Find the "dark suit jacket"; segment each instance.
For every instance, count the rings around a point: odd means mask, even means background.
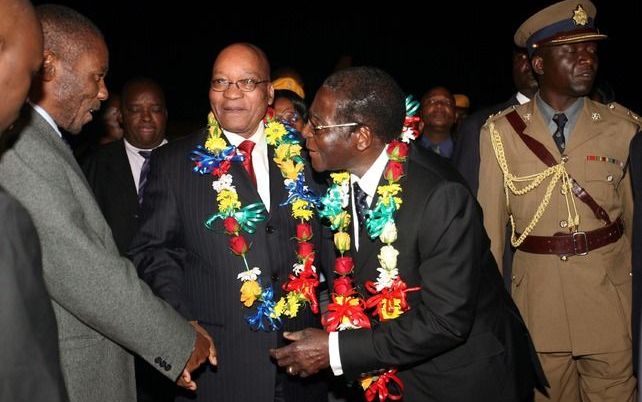
[[[58,343],[58,332],[52,305],[44,283],[42,268],[40,244],[36,230],[26,210],[0,186],[0,270],[0,343],[2,351],[3,362],[0,366],[0,401],[13,401],[58,402],[68,401],[61,370]]]
[[[638,373],[639,368],[640,346],[640,330],[641,320],[640,320],[642,297],[642,188],[642,134],[638,133],[631,142],[630,147],[630,169],[634,200],[633,231],[632,238],[632,325],[633,363],[635,372]]]
[[[218,368],[205,370],[195,379],[198,383],[197,400],[273,402],[276,382],[283,386],[286,401],[325,401],[327,397],[326,385],[317,376],[304,380],[287,376],[269,359],[269,349],[283,344],[282,333],[276,332],[251,331],[244,319],[251,312],[239,302],[240,282],[236,275],[244,269],[242,259],[229,251],[229,236],[224,233],[221,221],[215,231],[206,230],[204,221],[217,211],[216,194],[212,187],[214,177],[210,175],[202,176],[192,172],[193,164],[189,158],[190,151],[205,141],[206,134],[204,130],[196,134],[177,140],[154,151],[150,161],[150,170],[141,212],[140,230],[135,237],[129,252],[143,277],[157,293],[189,320],[198,320],[213,337],[218,353]],[[281,286],[295,262],[295,224],[290,215],[290,207],[278,207],[287,198],[280,171],[273,161],[273,147],[268,147],[271,207],[267,221],[258,224],[254,234],[243,234],[252,245],[247,257],[250,267],[260,266],[263,285],[273,283],[276,301],[281,295]],[[240,162],[232,164],[231,172],[241,203],[245,206],[261,200],[242,165]],[[308,308],[295,320],[285,320],[285,330],[293,330],[320,325],[318,318],[311,315]],[[306,182],[312,185],[312,179],[308,178]]]
[[[347,379],[356,379],[362,374],[393,366],[399,367],[399,376],[405,384],[404,401],[515,401],[532,396],[537,373],[542,373],[526,328],[515,306],[504,288],[483,227],[480,207],[456,173],[430,153],[413,144],[405,176],[401,179],[403,204],[397,215],[398,238],[394,245],[399,252],[398,265],[401,278],[411,287],[421,287],[420,292],[409,293],[410,310],[398,318],[376,326],[372,329],[339,332],[339,346],[342,366]],[[355,283],[363,290],[364,282],[377,278],[378,254],[382,244],[378,239],[370,240],[362,230],[359,250],[356,256]]]
[[[125,147],[124,140],[120,140],[101,146],[84,161],[82,167],[88,182],[94,193],[98,204],[112,230],[113,236],[120,253],[124,256],[137,229],[138,211],[138,202],[136,189]]]
[[[454,149],[452,157],[452,163],[464,178],[474,194],[476,195],[479,185],[480,147],[479,149],[480,132],[481,128],[491,114],[494,114],[518,103],[515,95],[507,101],[481,110],[467,117],[460,126],[458,134],[459,136]]]

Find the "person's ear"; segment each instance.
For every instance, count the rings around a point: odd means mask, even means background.
[[[274,99],[274,88],[272,82],[268,82],[267,84],[268,96],[268,105],[273,105]]]
[[[420,119],[418,123],[418,129],[419,133],[423,133],[424,125],[424,123],[422,119]]]
[[[43,63],[41,68],[41,72],[42,80],[46,82],[53,80],[56,74],[56,67],[58,60],[56,54],[51,51],[47,49],[43,52]]]
[[[116,119],[119,124],[121,127],[124,126],[123,122],[123,118],[122,113],[120,108],[117,108],[116,111]],[[167,115],[167,112],[166,113]]]
[[[533,72],[537,75],[543,75],[544,73],[543,69],[544,67],[544,60],[542,56],[538,54],[539,55],[534,55],[531,60],[531,64]]]
[[[360,125],[356,131],[352,133],[352,134],[356,149],[359,151],[364,151],[368,149],[372,144],[374,138],[374,134],[369,126],[364,125]]]

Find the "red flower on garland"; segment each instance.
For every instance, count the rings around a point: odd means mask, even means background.
[[[232,236],[229,240],[229,244],[231,251],[235,254],[239,256],[243,256],[248,251],[249,247],[245,239],[242,235]]]
[[[224,219],[223,223],[225,230],[226,234],[231,235],[237,234],[240,230],[240,226],[237,220],[233,217],[228,217]]]
[[[387,153],[389,157],[392,161],[403,161],[408,156],[409,150],[409,146],[405,143],[398,140],[393,140],[387,147]]]
[[[312,243],[308,242],[299,242],[298,245],[298,249],[297,253],[299,257],[299,258],[304,259],[311,254],[314,253],[314,247]]]
[[[351,279],[348,277],[339,277],[334,280],[333,287],[334,292],[338,295],[345,296],[352,294],[354,291]]]
[[[384,172],[384,178],[389,181],[394,182],[398,181],[402,177],[404,172],[403,165],[401,162],[397,162],[392,160],[390,160],[387,165]]]
[[[297,225],[296,232],[296,237],[299,242],[305,242],[311,239],[312,237],[312,229],[310,224],[306,223],[300,223]]]
[[[352,258],[348,256],[343,256],[345,257],[340,257],[336,258],[335,263],[335,272],[340,275],[347,275],[351,273],[353,269],[354,265]]]

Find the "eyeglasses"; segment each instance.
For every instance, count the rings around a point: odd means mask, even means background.
[[[217,92],[221,92],[225,91],[229,88],[231,84],[235,84],[240,91],[245,92],[251,92],[256,89],[257,85],[269,82],[269,80],[256,80],[251,78],[249,79],[244,79],[235,81],[235,82],[224,79],[213,79],[211,82],[211,89]]]
[[[311,127],[316,131],[330,128],[349,127],[352,127],[360,125],[360,123],[352,122],[350,123],[337,124],[329,125],[320,125]]]

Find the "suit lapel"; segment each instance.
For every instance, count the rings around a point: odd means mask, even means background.
[[[121,183],[119,187],[125,189],[125,195],[130,199],[132,195],[135,196],[129,201],[134,201],[135,198],[138,203],[136,187],[127,155],[124,140],[119,140],[119,146],[114,153],[114,162],[109,165],[111,170],[114,172],[112,176]]]
[[[270,191],[270,207],[269,216],[271,216],[279,211],[280,205],[283,202],[287,199],[287,194],[283,182],[284,180],[281,171],[274,161],[274,156],[275,150],[273,146],[267,145],[269,175]]]

